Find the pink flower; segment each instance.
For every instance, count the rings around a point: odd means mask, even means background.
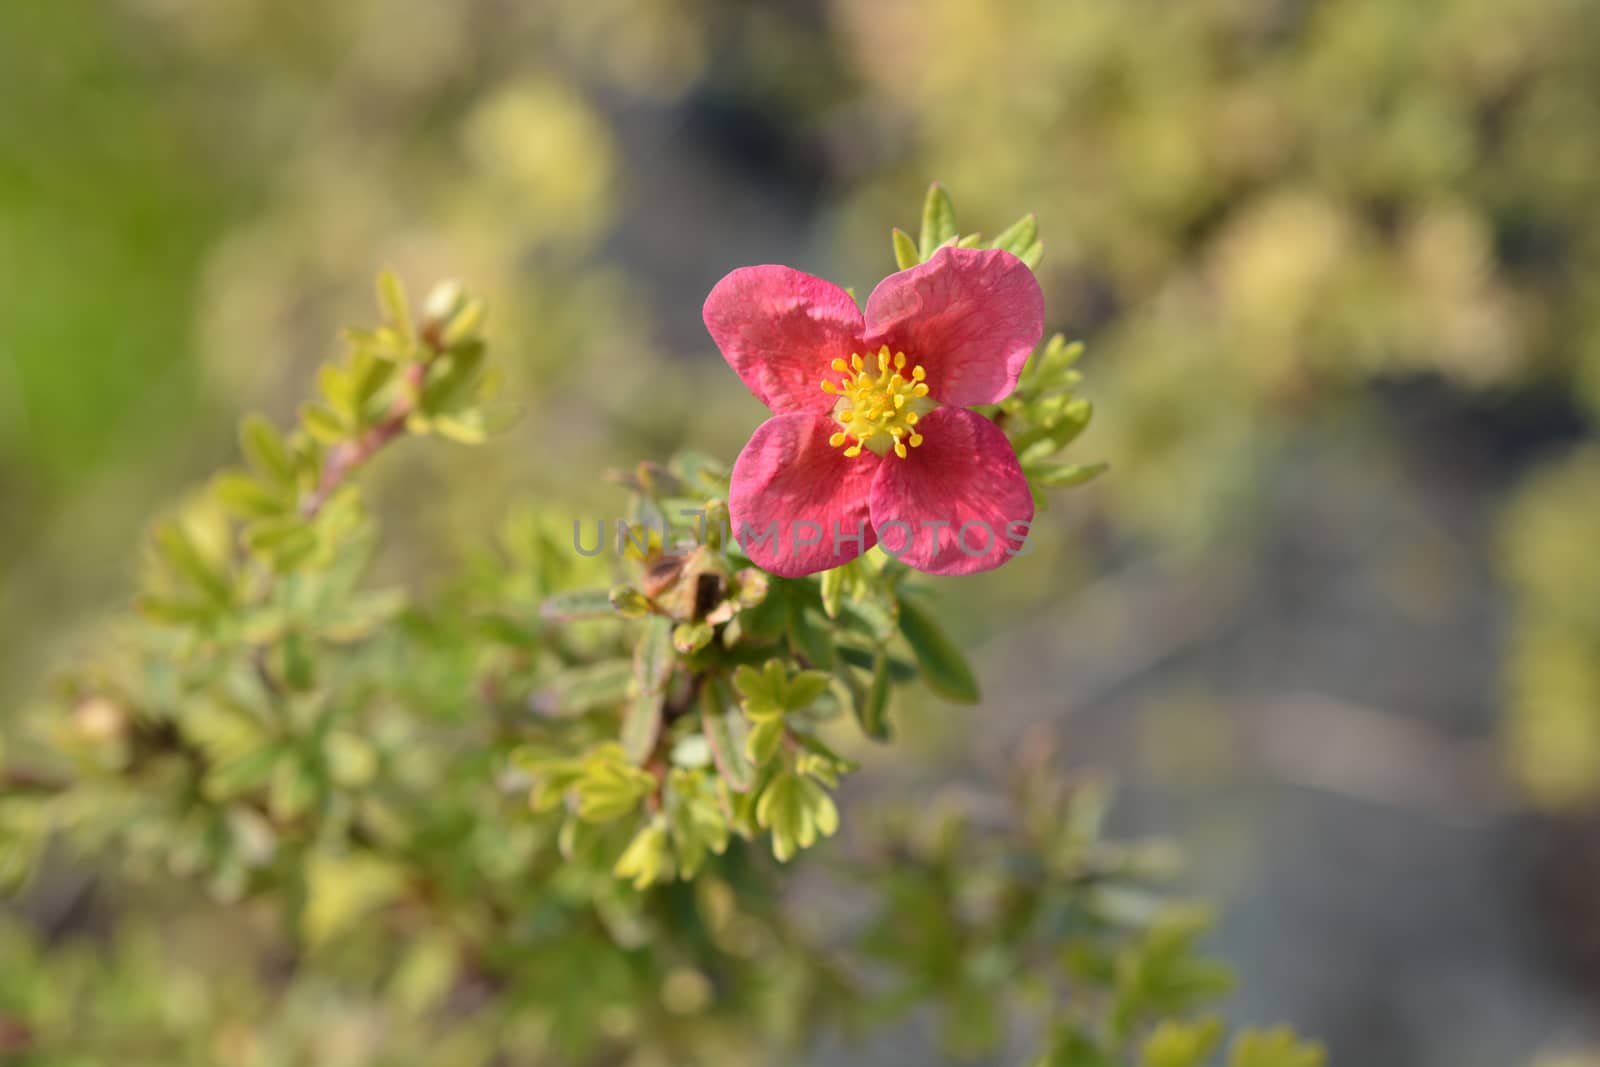
[[[704,306],[704,322],[727,362],[774,416],[759,426],[733,466],[729,504],[735,536],[754,562],[775,574],[793,577],[838,567],[880,542],[890,555],[931,574],[964,574],[995,568],[1019,551],[1034,513],[1032,495],[1010,442],[994,423],[967,407],[997,403],[1009,395],[1043,330],[1043,296],[1030,268],[1006,251],[943,248],[927,262],[884,279],[872,293],[862,314],[849,294],[831,283],[784,266],[768,265],[737,269],[715,285]]]

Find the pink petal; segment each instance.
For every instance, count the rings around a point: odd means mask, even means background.
[[[841,288],[825,280],[783,266],[765,265],[736,269],[714,286],[704,305],[703,316],[707,328],[724,357],[755,396],[775,412],[827,412],[837,400],[819,388],[832,360],[862,351],[863,318],[853,299]]]
[[[1034,513],[1033,498],[1013,448],[1001,430],[982,415],[962,408],[942,407],[928,414],[917,426],[925,441],[902,460],[888,455],[880,467],[869,497],[872,524],[885,551],[916,569],[940,575],[968,574],[998,567],[1020,551]]]
[[[732,470],[729,504],[734,535],[754,563],[783,577],[796,577],[841,566],[877,543],[869,519],[868,496],[881,459],[869,450],[847,458],[842,448],[828,445],[829,437],[839,428],[831,418],[802,414],[780,414],[759,426],[737,459]]]
[[[930,396],[942,403],[963,406],[997,403],[1013,391],[1026,361],[1043,334],[1045,301],[1032,271],[1012,254],[999,250],[943,248],[926,263],[884,278],[869,297],[866,310],[867,346],[873,350],[885,343],[927,369]]]

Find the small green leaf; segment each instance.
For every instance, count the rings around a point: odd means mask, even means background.
[[[753,719],[780,718],[785,710],[786,670],[782,660],[772,659],[763,664],[760,670],[747,665],[741,666],[735,671],[733,682],[735,688],[741,696],[743,709]]]
[[[641,690],[659,692],[664,689],[675,663],[672,635],[673,628],[671,620],[664,617],[653,617],[645,623],[644,630],[634,654],[635,678]]]
[[[242,472],[234,471],[217,475],[212,484],[212,490],[218,502],[233,515],[242,519],[255,519],[283,514],[292,504],[286,494],[273,492],[255,478]]]
[[[551,678],[549,685],[535,693],[529,702],[533,710],[540,715],[552,717],[576,716],[618,705],[627,698],[634,675],[632,660],[618,659],[568,669]]]
[[[404,877],[399,868],[389,862],[365,855],[336,856],[319,852],[313,854],[305,867],[305,902],[301,917],[301,933],[313,948],[322,945],[366,915],[399,897],[404,889]]]
[[[702,730],[719,773],[730,789],[741,793],[746,792],[754,785],[756,773],[747,749],[750,734],[748,722],[727,691],[726,683],[714,679],[704,684],[700,702]]]
[[[1143,1042],[1141,1049],[1140,1067],[1198,1067],[1207,1062],[1220,1043],[1224,1032],[1223,1020],[1212,1016],[1196,1020],[1165,1020],[1158,1024]]]
[[[609,590],[609,601],[616,613],[624,618],[633,619],[643,618],[651,612],[652,604],[648,597],[632,587],[621,585]]]
[[[830,619],[838,619],[843,593],[851,572],[849,564],[823,572],[820,581],[820,589],[825,615]]]
[[[795,653],[803,657],[807,665],[823,670],[832,670],[836,658],[834,640],[830,629],[820,612],[808,607],[798,597],[790,600],[790,614],[788,632],[791,646]]]
[[[1229,1067],[1323,1067],[1326,1061],[1326,1051],[1317,1043],[1301,1042],[1290,1028],[1282,1026],[1266,1030],[1247,1029],[1240,1032],[1232,1042],[1228,1059]]]
[[[287,444],[276,428],[263,416],[253,414],[246,417],[240,424],[240,444],[244,456],[260,475],[281,485],[290,486],[295,484],[295,463]]]
[[[1090,464],[1045,463],[1035,466],[1026,471],[1027,476],[1034,485],[1045,488],[1063,488],[1081,485],[1093,480],[1108,469],[1108,463],[1101,462]]]
[[[387,321],[399,331],[408,342],[414,335],[409,306],[402,284],[393,270],[385,268],[378,276],[377,285],[378,300]]]
[[[675,649],[685,655],[689,655],[705,647],[713,638],[713,627],[706,622],[702,620],[679,624],[672,630],[672,642]]]
[[[674,665],[673,630],[671,621],[663,617],[654,617],[648,621],[635,652],[633,664],[635,693],[625,713],[621,731],[621,741],[626,758],[635,765],[644,763],[654,750],[662,727],[662,694]]]
[[[176,522],[169,522],[156,527],[152,540],[162,559],[176,576],[181,578],[215,604],[228,604],[232,598],[232,589],[227,577],[222,571],[203,555],[182,525]]]
[[[671,881],[676,875],[668,831],[662,820],[656,819],[640,830],[630,842],[613,867],[614,876],[622,880],[629,881],[634,889],[641,891],[658,882]]]
[[[608,589],[588,589],[569,591],[551,596],[542,603],[540,609],[541,617],[552,622],[565,623],[584,619],[614,617],[615,612]]]
[[[928,190],[924,205],[918,251],[923,262],[929,259],[937,248],[956,237],[957,233],[953,205],[947,193],[939,183],[933,183]]]
[[[887,740],[890,735],[887,713],[891,675],[888,655],[880,650],[874,661],[872,679],[857,715],[863,732],[875,740]]]
[[[970,704],[977,703],[980,697],[976,679],[962,652],[928,613],[910,601],[902,601],[900,606],[899,625],[916,658],[925,682],[937,693],[952,702]]]
[[[991,247],[1008,252],[1020,258],[1038,240],[1038,229],[1036,216],[1030,213],[1019,220],[996,237]]]
[[[786,734],[786,728],[782,720],[774,718],[757,721],[751,730],[746,741],[746,752],[752,762],[758,767],[764,767],[776,756]]]
[[[820,671],[806,670],[797,673],[790,678],[786,686],[783,698],[783,706],[786,711],[799,711],[809,707],[831,688],[832,675]]]
[[[892,232],[894,253],[897,265],[901,270],[908,269],[919,264],[922,260],[916,244],[910,236],[899,228],[895,228]]]

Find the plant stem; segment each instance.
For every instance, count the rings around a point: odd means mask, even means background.
[[[317,487],[302,503],[300,513],[307,520],[314,518],[343,482],[386,445],[404,432],[407,420],[417,407],[429,363],[425,361],[414,364],[407,369],[402,390],[383,420],[369,428],[356,439],[339,444],[329,455]]]

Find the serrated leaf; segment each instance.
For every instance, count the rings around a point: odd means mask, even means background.
[[[935,183],[929,187],[924,204],[918,250],[922,261],[929,259],[937,248],[957,236],[957,232],[953,204],[942,185]]]
[[[909,601],[900,603],[899,627],[915,656],[923,678],[930,688],[946,699],[956,703],[975,704],[981,698],[974,674],[964,655],[928,612]]]

